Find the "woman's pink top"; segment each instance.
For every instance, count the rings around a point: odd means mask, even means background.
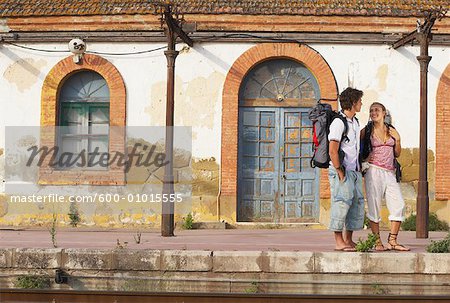
[[[394,150],[395,140],[391,137],[384,143],[379,141],[373,134],[371,137],[372,151],[369,158],[369,163],[388,170],[394,170]]]

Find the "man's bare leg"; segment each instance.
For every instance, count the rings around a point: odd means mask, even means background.
[[[335,244],[335,249],[337,250],[341,250],[347,247],[352,247],[348,245],[347,244],[344,240],[343,236],[343,232],[339,232],[335,231],[334,233],[336,245]]]
[[[343,237],[344,242],[347,247],[352,247],[353,249],[356,245],[356,244],[352,239],[353,231],[350,231],[346,230],[344,234],[344,239]]]

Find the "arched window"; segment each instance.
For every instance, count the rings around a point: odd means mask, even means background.
[[[296,61],[285,59],[277,59],[263,62],[253,68],[245,78],[239,93],[240,106],[265,106],[288,107],[306,107],[310,106],[320,98],[320,92],[317,81],[309,70],[304,66]]]
[[[95,72],[84,70],[73,74],[66,80],[61,88],[58,100],[59,116],[58,114],[59,138],[59,169],[108,169],[104,162],[108,158],[110,110],[110,93],[108,85],[105,79],[99,74]],[[84,155],[85,160],[81,159]],[[107,155],[102,158],[103,154]]]

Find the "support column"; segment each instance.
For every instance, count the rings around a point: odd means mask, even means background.
[[[165,167],[163,186],[163,188],[161,234],[164,237],[169,237],[174,236],[174,203],[170,198],[174,193],[173,159],[173,145],[174,123],[174,92],[175,70],[175,61],[179,52],[175,50],[175,43],[176,37],[172,29],[168,28],[167,30],[168,44],[168,50],[164,52],[167,60],[167,88],[166,111],[166,121],[165,144],[165,152],[168,163]]]
[[[420,65],[420,143],[419,170],[418,193],[416,207],[417,212],[416,221],[416,238],[428,238],[429,199],[428,189],[427,168],[427,84],[428,66],[431,58],[428,54],[429,33],[417,33],[417,39],[420,43],[420,55],[416,57]]]

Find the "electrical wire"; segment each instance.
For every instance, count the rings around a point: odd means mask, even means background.
[[[19,48],[30,50],[43,52],[54,53],[65,53],[69,51],[61,50],[47,50],[34,48],[21,45],[16,44],[11,42],[5,41],[2,42],[6,44],[12,45]]]
[[[167,47],[168,46],[165,46],[161,47],[149,50],[135,52],[121,53],[110,53],[102,52],[90,51],[86,51],[86,53],[89,53],[103,55],[115,55],[119,56],[124,55],[131,55],[148,53],[153,52],[159,50],[166,49]]]
[[[141,54],[148,53],[156,51],[167,48],[167,46],[157,48],[148,50],[134,52],[118,53],[99,52],[93,51],[86,51],[86,53],[89,53],[103,55],[114,55],[118,56],[131,55]],[[20,48],[35,51],[50,53],[68,53],[71,51],[63,50],[55,50],[41,49],[30,47],[25,46],[10,42],[6,41],[3,41],[3,43],[11,45]]]
[[[262,40],[269,40],[281,42],[288,42],[302,44],[302,42],[298,40],[294,39],[290,39],[275,37],[265,37],[251,34],[239,33],[232,34],[216,35],[201,37],[198,38],[201,40],[215,40],[225,38],[234,38],[238,37],[247,38],[254,38]],[[88,53],[102,55],[121,56],[142,54],[149,53],[167,48],[167,46],[164,46],[153,49],[134,52],[116,53],[103,52],[93,51],[85,51]],[[41,49],[20,45],[12,42],[6,41],[2,41],[3,43],[11,45],[20,48],[35,51],[50,53],[69,53],[69,51],[63,50],[57,50]]]

